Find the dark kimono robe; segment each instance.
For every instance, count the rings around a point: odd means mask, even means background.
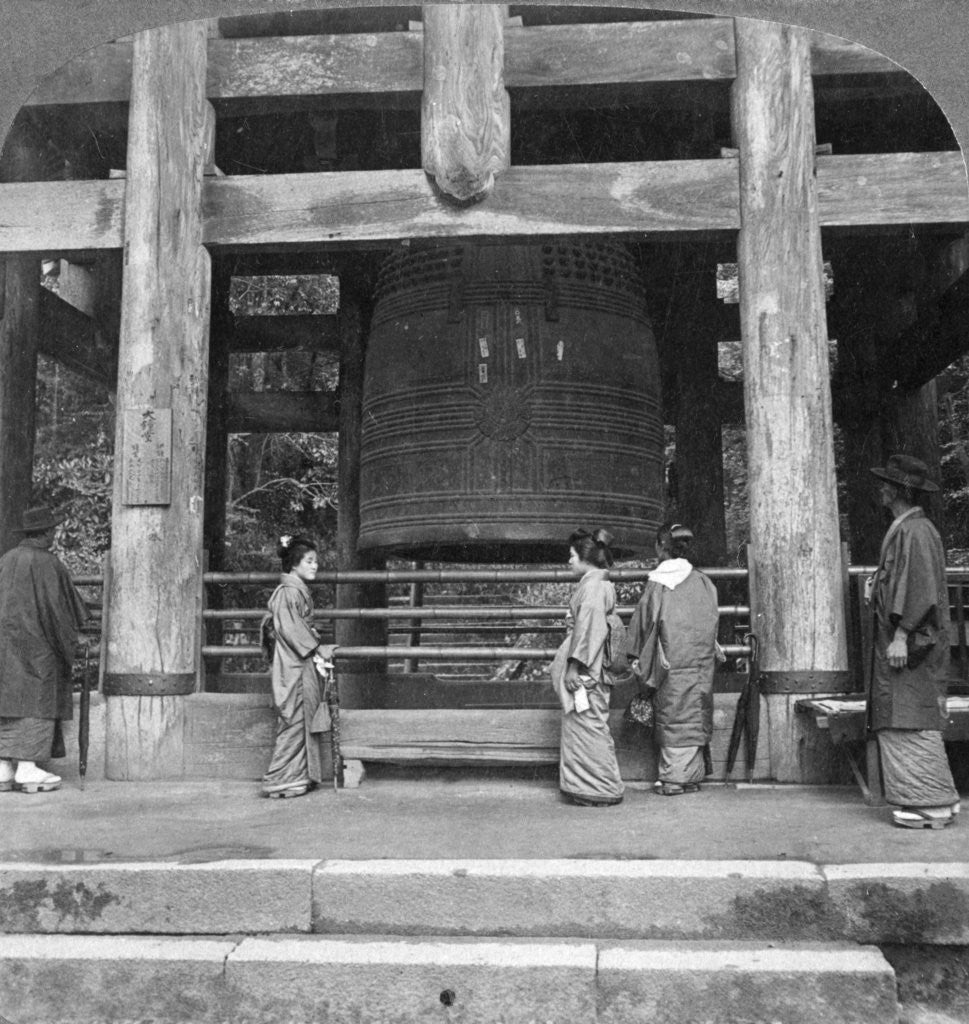
[[[945,554],[938,531],[919,507],[892,523],[884,541],[872,589],[872,604],[875,621],[874,663],[869,704],[871,729],[943,730],[946,720],[946,670],[949,651],[949,608],[945,577]],[[886,653],[897,625],[908,631],[908,668],[894,669],[888,663]]]
[[[567,617],[567,634],[551,666],[552,683],[563,709],[560,742],[560,789],[568,796],[592,803],[618,803],[625,789],[621,780],[608,720],[611,689],[611,680],[603,669],[604,646],[609,632],[607,616],[615,607],[615,589],[603,570],[594,569],[584,573],[571,597]],[[564,679],[569,660],[577,662],[581,674],[588,677],[583,686],[589,706],[582,711],[576,708],[574,696],[565,686]]]
[[[693,568],[684,580],[671,589],[659,582],[648,581],[631,620],[628,638],[629,657],[639,660],[642,676],[648,688],[654,688],[655,739],[661,747],[704,747],[712,738],[712,698],[715,662],[715,649],[719,617],[716,588],[707,576]]]
[[[70,720],[73,716],[72,666],[78,630],[87,620],[88,614],[83,601],[72,583],[68,570],[42,541],[27,538],[0,558],[0,717]]]

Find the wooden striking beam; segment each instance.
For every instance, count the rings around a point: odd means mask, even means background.
[[[509,9],[503,4],[431,4],[424,6],[423,88],[421,118],[422,166],[444,194],[463,203],[478,200],[493,191],[496,176],[510,165],[510,99],[504,87],[504,23]]]
[[[508,28],[505,33],[506,87],[514,88],[725,79],[736,76],[732,19],[715,19]],[[209,100],[242,102],[270,97],[326,97],[353,94],[419,93],[422,86],[422,32],[389,33],[209,40],[207,93]],[[44,80],[28,101],[29,106],[127,102],[131,88],[131,43],[109,43],[83,53]],[[815,75],[899,72],[900,67],[871,49],[818,33],[811,40]]]
[[[206,179],[203,188],[205,245],[228,249],[256,247],[315,249],[344,245],[381,248],[404,239],[609,233],[655,236],[680,232],[735,231],[739,226],[737,160],[670,161],[511,167],[487,202],[458,211],[439,199],[421,170],[230,176]],[[818,156],[818,204],[821,227],[969,223],[969,194],[960,152]],[[13,183],[0,186],[0,252],[51,253],[120,248],[125,180]]]
[[[231,391],[227,393],[225,414],[228,433],[333,432],[338,431],[338,402],[331,392],[297,392],[275,391],[251,392]]]
[[[108,354],[98,343],[98,334],[94,320],[46,288],[39,288],[38,302],[39,306],[38,349],[44,355],[59,362],[70,370],[111,390],[115,387],[114,349]]]

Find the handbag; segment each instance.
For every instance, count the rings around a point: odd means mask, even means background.
[[[652,697],[644,693],[636,693],[623,713],[624,720],[650,729],[654,723],[654,707]]]

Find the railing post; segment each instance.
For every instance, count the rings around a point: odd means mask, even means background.
[[[409,602],[411,607],[415,608],[422,607],[424,602],[424,582],[416,581],[410,584]],[[410,648],[419,647],[421,643],[422,619],[413,617],[409,622],[410,629],[409,644]],[[417,673],[419,669],[419,662],[417,658],[408,658],[405,662],[405,672],[410,674]],[[425,568],[423,562],[415,562],[412,567],[416,570]]]

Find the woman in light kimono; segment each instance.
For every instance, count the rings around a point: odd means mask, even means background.
[[[658,793],[669,796],[696,792],[705,776],[704,749],[712,738],[712,699],[715,663],[722,655],[717,645],[718,603],[716,589],[708,577],[694,568],[689,560],[694,534],[685,526],[669,523],[657,531],[656,548],[659,564],[648,576],[647,584],[631,620],[627,645],[633,669],[645,689],[652,692],[655,718],[654,735],[659,748]]]
[[[278,551],[283,570],[279,584],[269,600],[269,609],[272,614],[275,638],[271,672],[273,699],[277,715],[276,740],[271,762],[262,782],[263,793],[273,798],[302,796],[316,782],[322,781],[321,761],[318,740],[311,731],[316,713],[321,706],[321,689],[314,656],[318,656],[320,638],[312,624],[313,604],[308,585],[316,577],[318,569],[317,552],[314,543],[306,538],[283,536]]]
[[[609,631],[607,616],[615,609],[615,587],[606,577],[613,560],[609,545],[611,537],[604,529],[593,534],[580,530],[570,536],[569,565],[575,575],[581,577],[570,601],[567,617],[567,635],[552,664],[552,682],[563,708],[560,750],[560,789],[567,800],[583,806],[606,806],[621,803],[624,792],[608,722],[611,680],[603,668],[603,654]]]

